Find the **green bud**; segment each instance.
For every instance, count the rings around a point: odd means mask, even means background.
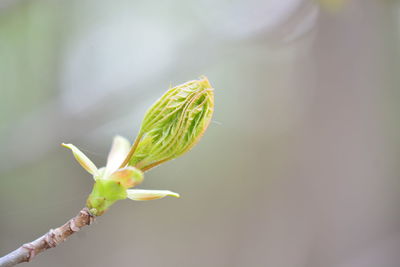
[[[145,171],[162,163],[175,158],[183,154],[192,148],[197,143],[204,133],[210,123],[214,107],[214,97],[213,90],[207,78],[204,77],[199,80],[190,81],[170,89],[159,99],[152,106],[146,113],[137,138],[127,157],[121,166],[122,168],[126,165],[134,166],[140,170]]]
[[[177,193],[167,190],[157,190],[129,189],[143,182],[143,172],[162,163],[180,156],[192,148],[200,139],[210,123],[214,107],[214,100],[213,89],[205,76],[199,80],[194,80],[170,89],[158,100],[154,104],[146,113],[137,138],[132,146],[128,140],[120,136],[115,137],[108,157],[106,166],[99,169],[85,154],[72,144],[62,144],[67,148],[71,149],[75,158],[85,170],[92,174],[95,182],[93,189],[87,200],[87,206],[93,215],[100,216],[116,201],[128,198],[137,201],[159,199],[168,196],[180,197]]]
[[[92,191],[87,200],[87,206],[93,215],[98,216],[102,215],[109,207],[117,201],[127,198],[127,192],[125,187],[119,182],[112,180],[98,179],[95,183]]]

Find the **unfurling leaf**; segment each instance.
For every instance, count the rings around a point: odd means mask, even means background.
[[[214,97],[213,90],[207,78],[203,77],[202,79],[188,82],[170,89],[158,100],[153,105],[146,113],[137,138],[130,152],[121,167],[127,165],[134,166],[143,171],[145,171],[162,163],[175,158],[183,154],[189,150],[198,142],[210,123],[214,107]]]

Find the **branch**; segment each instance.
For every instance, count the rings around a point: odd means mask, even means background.
[[[94,221],[95,217],[91,214],[87,208],[84,208],[73,218],[63,225],[53,230],[52,229],[44,235],[33,241],[29,243],[23,245],[17,249],[4,256],[0,258],[0,267],[9,267],[24,262],[28,262],[32,260],[36,255],[48,249],[55,247],[59,244],[66,240],[69,236],[80,230],[83,226],[90,225]]]

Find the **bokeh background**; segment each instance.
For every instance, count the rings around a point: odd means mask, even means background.
[[[74,160],[71,153],[59,144],[65,142],[76,144],[100,166],[104,165],[113,136],[119,134],[134,139],[145,111],[167,88],[206,74],[215,88],[216,106],[214,120],[200,143],[188,154],[148,172],[141,189],[169,189],[180,193],[183,197],[144,202],[120,201],[92,226],[78,233],[65,243],[35,258],[29,266],[79,266],[204,267],[400,267],[400,181],[399,177],[400,135],[399,111],[400,97],[400,2],[393,0],[250,0],[246,1],[184,0],[151,1],[137,0],[0,0],[0,253],[4,254],[62,224],[82,208],[93,183],[92,179]]]

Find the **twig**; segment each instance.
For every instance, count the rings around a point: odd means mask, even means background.
[[[83,227],[90,224],[94,221],[95,217],[91,214],[87,208],[83,208],[76,216],[60,227],[51,230],[44,235],[33,241],[29,243],[23,245],[17,249],[4,256],[0,258],[0,267],[9,267],[24,262],[28,262],[32,260],[36,255],[48,249],[55,247],[59,244],[67,239],[71,235],[78,231]]]

